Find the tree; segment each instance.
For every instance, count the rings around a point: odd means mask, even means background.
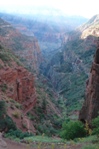
[[[69,121],[68,123],[64,122],[66,123],[63,123],[61,134],[61,137],[68,140],[76,138],[80,138],[85,136],[86,135],[86,131],[83,124],[79,121]]]
[[[92,125],[94,127],[93,130],[93,134],[94,134],[98,135],[96,136],[99,137],[99,116],[97,117],[94,119],[93,118]]]

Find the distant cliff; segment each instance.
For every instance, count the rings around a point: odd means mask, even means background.
[[[89,123],[91,122],[93,118],[97,117],[99,113],[99,45],[98,47],[95,55],[94,62],[92,64],[91,70],[89,78],[86,83],[86,98],[82,108],[79,115],[79,119],[83,122],[87,121]]]
[[[8,48],[11,49],[15,53],[21,57],[21,60],[33,70],[37,72],[42,58],[41,57],[41,53],[39,45],[37,39],[35,37],[27,36],[22,34],[17,30],[13,28],[10,24],[1,19],[0,20],[0,42],[7,50]]]

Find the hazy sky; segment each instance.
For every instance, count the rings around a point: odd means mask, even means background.
[[[13,0],[0,0],[0,8],[1,12],[3,10],[11,12],[15,11],[16,13],[16,11],[20,12],[21,11],[25,13],[29,12],[32,7],[36,7],[38,6],[43,7],[43,6],[56,8],[57,10],[57,8],[61,10],[67,14],[70,15],[80,15],[85,17],[89,17],[89,18],[96,14],[99,14],[99,0],[15,0],[17,1]]]

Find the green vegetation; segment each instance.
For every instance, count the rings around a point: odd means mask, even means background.
[[[80,144],[82,144],[82,148],[80,149],[98,149],[99,147],[99,141],[96,136],[97,135],[90,135],[92,136],[88,136],[84,138],[80,139],[79,139],[76,141]]]
[[[93,133],[93,134],[97,135],[98,138],[99,136],[99,116],[95,118],[92,122],[93,128],[94,126]]]
[[[19,118],[20,117],[20,113],[16,111],[15,112],[14,110],[13,115],[15,118]]]
[[[68,122],[64,122],[62,127],[61,136],[63,138],[69,140],[71,139],[72,140],[76,138],[81,138],[86,136],[86,131],[83,124],[79,121],[70,121]]]
[[[4,116],[5,114],[6,116],[6,112],[5,101],[1,100],[0,103],[0,118],[1,120]]]
[[[83,145],[85,146],[81,148],[83,149],[98,149],[99,147],[99,145],[97,144],[92,144],[90,145]]]
[[[23,138],[32,136],[34,135],[30,133],[30,134],[27,132],[22,132],[21,130],[17,129],[16,130],[10,129],[5,135],[5,137],[13,139],[20,138],[18,139],[23,139]]]
[[[6,110],[6,106],[5,101],[1,100],[0,103],[0,131],[7,131],[11,129],[16,129],[15,123],[13,121],[7,114]]]
[[[51,137],[46,136],[43,134],[40,136],[33,136],[24,138],[24,140],[28,141],[29,142],[33,142],[34,141],[38,142],[42,142],[45,143],[43,142],[50,143],[56,143],[63,142],[63,140],[61,139],[55,139]]]
[[[49,86],[51,86],[51,84],[47,81],[45,77],[41,76],[39,79],[39,82],[37,79],[35,83],[36,87],[37,97],[38,100],[36,105],[33,109],[33,111],[31,111],[28,113],[28,117],[33,121],[34,127],[35,127],[37,131],[37,135],[40,135],[44,133],[45,135],[49,136],[56,135],[58,132],[60,126],[58,124],[58,120],[59,116],[57,114],[53,109],[53,106],[57,112],[57,107],[55,107],[59,104],[58,103],[55,99],[53,91]],[[33,114],[34,113],[36,114]]]
[[[3,52],[1,53],[0,54],[0,59],[2,59],[2,61],[9,61],[10,59],[9,55],[6,55],[8,54]]]
[[[16,138],[22,139],[26,137],[34,136],[33,135],[33,134],[26,132],[25,133],[18,129],[17,128],[14,122],[13,121],[7,114],[6,107],[7,109],[6,102],[3,100],[1,100],[0,103],[0,131],[4,131],[5,133],[5,137],[7,137],[13,139],[18,139]],[[16,115],[14,116],[17,118],[18,118]]]
[[[19,65],[22,65],[18,58],[16,58],[18,57],[14,55],[11,51],[11,50],[3,48],[0,44],[0,58],[4,63],[5,64],[9,64],[7,65],[12,66],[11,62],[14,61]]]
[[[0,85],[1,90],[4,92],[6,92],[7,88],[8,90],[7,84],[4,84]]]

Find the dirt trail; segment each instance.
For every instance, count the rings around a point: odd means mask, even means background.
[[[9,149],[81,149],[82,148],[82,144],[69,144],[65,146],[63,143],[63,145],[59,144],[54,145],[54,146],[51,144],[46,144],[45,146],[44,142],[40,147],[39,144],[41,143],[35,144],[35,143],[31,145],[27,144],[19,143],[12,141],[8,139],[3,139],[6,141],[8,148]]]
[[[27,145],[22,143],[18,143],[7,139],[3,139],[6,141],[8,149],[32,149],[34,148],[30,148],[28,144]]]

